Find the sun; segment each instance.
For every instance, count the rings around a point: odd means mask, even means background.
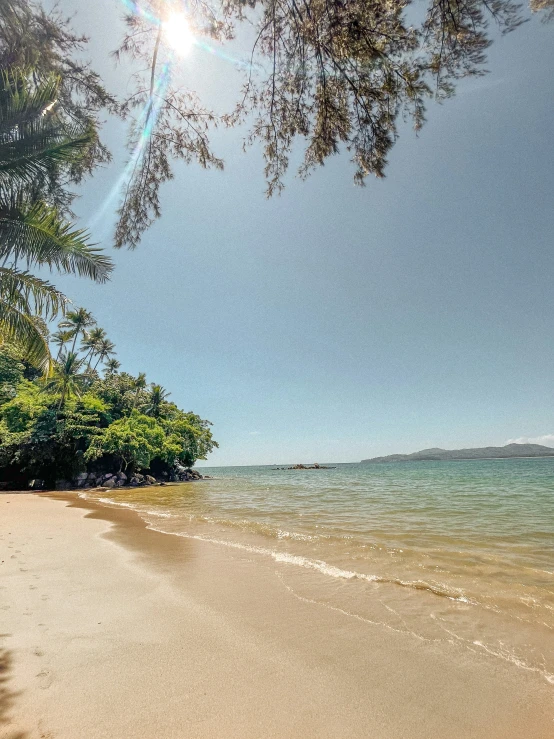
[[[163,29],[166,42],[179,56],[183,57],[188,55],[191,51],[194,45],[194,37],[188,21],[186,17],[183,13],[172,13],[163,24]]]

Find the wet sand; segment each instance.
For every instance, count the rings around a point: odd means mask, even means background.
[[[241,739],[347,737],[382,739],[502,739],[548,739],[554,735],[553,687],[500,661],[462,651],[454,644],[425,642],[296,596],[283,582],[276,565],[246,552],[150,531],[135,512],[104,507],[78,499],[74,494],[1,494],[0,501],[0,735],[2,739],[150,738],[185,739],[220,737]]]

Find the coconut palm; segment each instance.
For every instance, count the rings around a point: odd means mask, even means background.
[[[105,372],[106,376],[110,376],[115,375],[118,371],[121,365],[119,361],[114,358],[111,358],[107,360],[105,367]]]
[[[99,327],[94,327],[90,332],[86,332],[81,343],[81,350],[86,352],[85,357],[88,367],[90,367],[94,355],[97,354],[102,340],[106,338],[105,330]]]
[[[53,344],[58,347],[58,353],[55,359],[59,359],[63,350],[65,346],[72,338],[70,332],[61,330],[59,330],[51,335],[50,339]]]
[[[161,414],[163,405],[171,394],[164,389],[160,384],[152,384],[147,401],[147,405],[144,411],[146,415],[149,415],[155,418],[159,418]]]
[[[84,359],[79,359],[74,352],[69,352],[63,355],[61,361],[56,364],[52,378],[44,387],[44,392],[53,392],[61,394],[59,405],[60,410],[64,405],[66,400],[72,396],[80,397],[87,384],[87,378],[80,371],[84,362]]]
[[[59,328],[64,328],[68,329],[73,339],[71,351],[73,354],[75,351],[75,347],[78,337],[85,334],[87,328],[95,325],[96,321],[90,312],[83,308],[79,308],[73,311],[68,311],[64,320],[59,323]]]
[[[108,358],[115,353],[115,345],[111,341],[104,337],[99,343],[98,349],[97,351],[98,355],[98,359],[96,364],[94,368],[96,370],[100,362]]]
[[[135,393],[131,410],[131,413],[135,409],[138,399],[140,391],[146,387],[146,377],[145,373],[140,373],[134,381]]]
[[[106,282],[113,267],[111,260],[90,244],[88,233],[73,228],[57,209],[42,199],[42,194],[48,191],[48,185],[84,156],[94,140],[94,131],[65,125],[55,109],[59,81],[54,77],[39,81],[31,74],[12,69],[0,71],[0,340],[14,342],[25,349],[29,360],[44,369],[50,369],[51,359],[47,340],[37,328],[31,317],[37,314],[48,320],[65,311],[67,300],[51,283],[32,274],[30,270],[37,266],[88,277],[98,282]]]
[[[89,389],[94,383],[96,381],[99,379],[99,375],[97,371],[89,366],[88,365],[84,371],[83,370],[82,376],[84,381],[83,384],[83,388]],[[85,361],[83,358],[83,362]]]

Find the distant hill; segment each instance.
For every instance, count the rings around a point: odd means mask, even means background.
[[[495,447],[473,448],[457,450],[446,450],[438,448],[425,449],[411,454],[398,454],[362,460],[362,463],[398,462],[417,461],[466,460],[476,459],[501,458],[535,457],[543,457],[554,456],[554,448],[544,446],[536,444],[521,444],[513,443],[502,447]]]

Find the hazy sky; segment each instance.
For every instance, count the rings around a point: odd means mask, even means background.
[[[489,55],[489,76],[465,83],[454,100],[428,107],[428,121],[418,138],[407,127],[393,150],[385,181],[369,180],[366,189],[354,187],[348,155],[337,156],[303,183],[291,171],[282,197],[265,200],[260,150],[241,153],[243,131],[221,131],[214,140],[227,165],[223,173],[178,165],[175,180],[162,188],[163,215],[135,252],[111,250],[115,203],[98,219],[105,198],[122,171],[124,132],[120,123],[108,123],[104,136],[115,153],[114,163],[87,183],[76,207],[83,224],[94,223],[94,238],[113,254],[117,267],[111,284],[102,287],[71,278],[57,280],[78,305],[89,307],[115,343],[124,369],[165,385],[178,405],[211,420],[221,448],[208,459],[212,465],[357,460],[371,456],[437,446],[450,448],[496,444],[553,434],[554,190],[554,24],[544,25],[535,20],[495,43]],[[115,69],[107,53],[117,45],[123,5],[115,0],[65,1],[63,6],[75,10],[74,27],[91,35],[89,56],[116,93],[126,84],[125,68]],[[191,86],[212,100],[231,102],[228,90],[242,81],[233,66],[196,49],[182,64]]]

